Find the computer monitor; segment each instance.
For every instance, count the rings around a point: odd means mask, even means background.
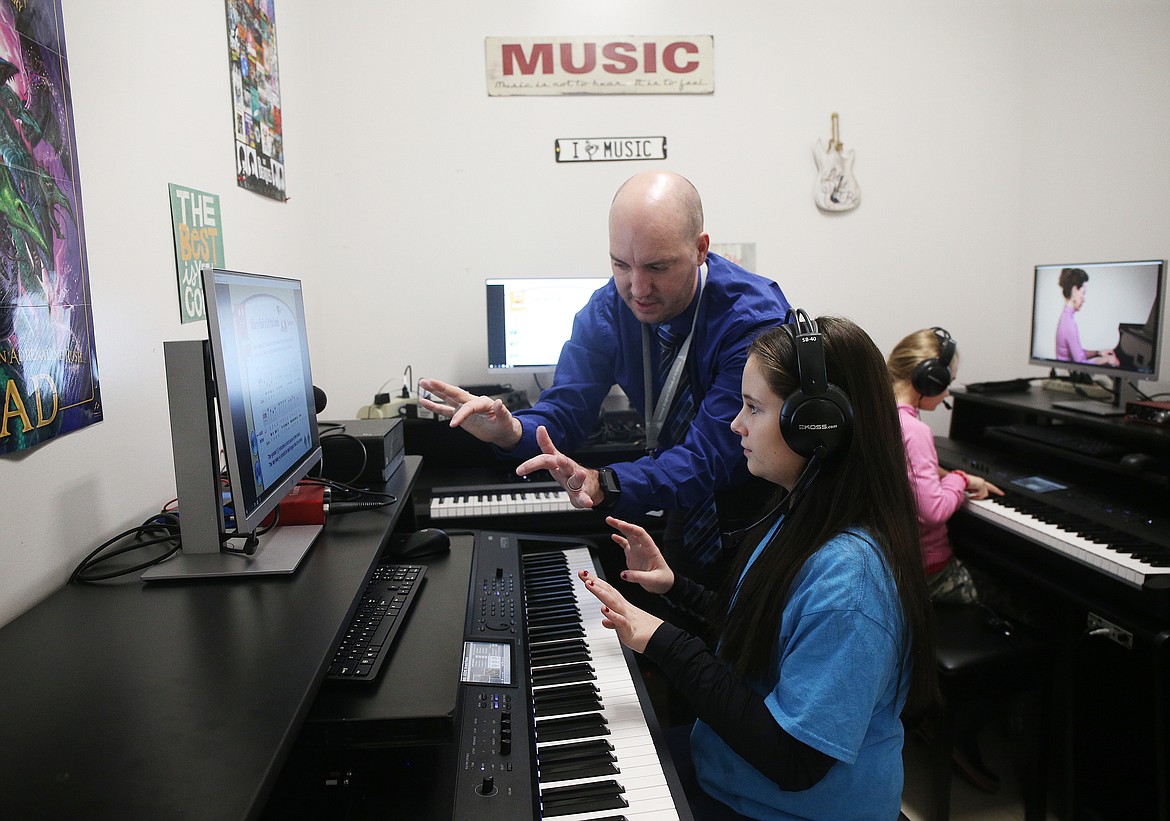
[[[609,277],[513,277],[486,279],[486,290],[488,366],[492,369],[510,369],[547,370],[554,369],[564,344],[571,336],[573,319],[596,290],[608,282]]]
[[[1073,376],[1097,374],[1113,378],[1113,412],[1104,402],[1055,403],[1090,412],[1123,413],[1122,394],[1137,396],[1130,382],[1159,379],[1165,273],[1165,260],[1148,260],[1103,263],[1044,264],[1035,266],[1030,356],[1029,363],[1067,371]]]
[[[143,576],[147,580],[293,573],[321,530],[321,525],[276,526],[259,538],[251,538],[277,506],[322,458],[301,286],[298,280],[216,269],[204,269],[203,285],[207,310],[208,339],[164,343],[182,551],[173,558],[149,569]],[[220,466],[220,430],[226,466]],[[243,537],[243,545],[231,543]]]

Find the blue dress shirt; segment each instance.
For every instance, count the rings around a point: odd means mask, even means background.
[[[716,255],[707,254],[708,276],[698,308],[699,313],[687,365],[698,408],[683,441],[636,460],[612,465],[623,493],[612,514],[627,517],[650,511],[689,508],[709,498],[710,493],[737,486],[749,477],[739,438],[729,427],[741,406],[741,380],[749,342],[764,329],[782,323],[790,306],[779,286]],[[562,349],[552,386],[545,390],[532,408],[515,412],[523,427],[522,439],[506,456],[525,459],[540,453],[535,436],[536,427],[544,424],[558,449],[569,454],[579,448],[594,428],[603,401],[616,383],[638,410],[645,407],[641,324],[623,302],[612,279],[596,292],[574,319],[572,336]],[[694,304],[689,309],[673,322],[689,320]]]

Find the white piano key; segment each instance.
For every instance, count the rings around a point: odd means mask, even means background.
[[[992,522],[1043,546],[1061,553],[1079,562],[1102,571],[1140,589],[1148,576],[1170,574],[1170,568],[1158,567],[1090,540],[1077,534],[1023,513],[997,501],[993,497],[985,500],[970,500],[967,506],[970,513],[978,518]]]
[[[514,492],[482,493],[469,492],[465,494],[453,495],[444,494],[432,497],[429,507],[431,519],[448,518],[516,515],[569,512],[583,510],[573,506],[566,492],[562,491],[557,492],[545,490],[519,490]]]
[[[565,821],[582,821],[622,814],[631,820],[646,821],[678,818],[657,751],[645,719],[644,708],[639,699],[622,646],[615,632],[601,625],[600,603],[586,590],[576,575],[580,569],[597,570],[587,548],[575,548],[564,552],[572,592],[581,615],[587,644],[596,678],[592,682],[598,689],[608,733],[566,740],[539,742],[539,726],[544,716],[537,720],[537,760],[542,749],[593,739],[603,740],[612,745],[619,774],[552,782],[548,786],[561,786],[614,779],[627,790],[622,796],[631,804],[628,809],[557,816]],[[532,688],[534,693],[553,690],[562,685],[550,684]],[[548,668],[561,665],[543,665]]]

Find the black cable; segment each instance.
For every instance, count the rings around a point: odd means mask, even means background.
[[[91,582],[113,578],[146,569],[169,558],[180,549],[178,517],[174,512],[165,511],[152,517],[140,525],[118,534],[100,545],[83,559],[70,576],[69,583]],[[137,549],[173,542],[171,549],[159,556],[129,568],[97,573],[91,572],[93,568],[113,558]],[[101,555],[108,548],[129,537],[134,537],[134,542]],[[160,532],[166,534],[143,540],[143,535]]]
[[[181,549],[180,510],[172,509],[155,514],[141,524],[117,534],[101,544],[87,555],[71,573],[68,583],[87,583],[110,579],[144,570],[170,558]],[[347,483],[316,477],[307,477],[303,483],[325,486],[346,496],[330,504],[330,512],[338,514],[386,506],[399,501],[397,495],[355,487]],[[278,505],[267,523],[251,532],[221,533],[221,548],[228,553],[250,555],[248,548],[254,549],[260,537],[269,532],[279,524],[280,510]],[[135,550],[167,543],[173,543],[170,549],[159,556],[132,566],[109,571],[93,572],[94,568],[112,559]],[[246,539],[244,548],[227,547],[227,540],[240,537]],[[121,541],[131,538],[132,543],[109,549]],[[152,534],[161,534],[147,539]]]
[[[391,504],[398,501],[398,497],[393,494],[356,487],[350,484],[320,477],[309,477],[302,481],[307,484],[320,485],[347,495],[344,498],[340,498],[336,501],[358,501],[365,497],[381,497],[386,500],[385,504]]]
[[[1142,401],[1151,401],[1154,397],[1146,394],[1138,388],[1136,381],[1130,381],[1129,386],[1139,398]],[[1161,395],[1159,394],[1154,394],[1154,396]]]
[[[348,480],[348,484],[356,481],[361,477],[368,463],[368,452],[364,442],[358,437],[348,433],[343,433],[344,426],[333,432],[327,432],[320,438],[343,438],[355,442],[361,453],[361,463],[358,469],[352,478]],[[323,472],[325,464],[324,454],[318,468]],[[318,475],[312,478],[320,478]]]

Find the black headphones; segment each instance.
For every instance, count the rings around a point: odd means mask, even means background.
[[[950,365],[956,349],[955,341],[945,329],[938,327],[931,328],[939,342],[939,355],[920,362],[911,374],[911,386],[926,398],[941,395],[949,386],[952,380]]]
[[[800,388],[787,397],[780,411],[780,426],[782,435],[788,447],[801,456],[809,458],[818,453],[822,458],[848,446],[853,426],[853,410],[849,398],[836,386],[828,382],[822,336],[815,321],[802,309],[790,309],[782,326],[788,333],[794,344]]]

